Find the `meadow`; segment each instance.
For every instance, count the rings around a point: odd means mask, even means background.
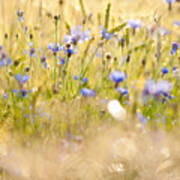
[[[0,7],[0,178],[4,180],[18,179],[31,180],[57,179],[68,180],[117,180],[121,179],[128,180],[138,179],[143,180],[180,179],[180,144],[179,140],[180,116],[180,33],[180,2],[175,0],[52,0],[0,0]]]

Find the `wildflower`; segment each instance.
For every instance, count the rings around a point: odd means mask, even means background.
[[[128,89],[124,89],[124,88],[119,87],[115,89],[117,90],[116,91],[123,95],[128,95],[129,93]]]
[[[109,32],[107,32],[107,30],[101,26],[100,25],[101,31],[101,36],[106,39],[109,40],[115,35]]]
[[[58,61],[58,65],[62,65],[66,63],[65,62],[64,58],[58,57],[59,63]]]
[[[31,48],[29,54],[30,57],[33,57],[35,53],[35,49],[33,48]]]
[[[84,82],[82,83],[87,83],[88,82],[88,78],[86,77],[85,78],[84,77],[82,81]]]
[[[22,97],[27,97],[28,95],[28,91],[24,89],[21,89],[21,93]]]
[[[22,88],[21,90],[13,89],[12,91],[13,93],[18,95],[18,97],[23,97],[24,98],[28,97],[28,91]]]
[[[161,71],[163,74],[167,74],[169,71],[169,69],[167,67],[163,67],[162,69],[161,67]]]
[[[173,3],[177,0],[164,0],[164,2],[169,3]]]
[[[50,43],[48,46],[48,49],[52,51],[53,53],[57,53],[58,51],[62,50],[62,49],[59,44],[55,43],[55,44]]]
[[[87,88],[82,88],[80,92],[84,97],[94,97],[95,95],[95,91],[92,90]]]
[[[68,47],[67,45],[62,47],[62,50],[65,52],[63,53],[68,55],[66,56],[69,58],[73,55],[71,54],[77,53],[77,46],[75,50],[73,44],[68,44]]]
[[[140,20],[128,20],[127,24],[130,28],[135,29],[142,27],[142,24]]]
[[[11,65],[12,63],[11,59],[10,59],[4,50],[1,50],[0,55],[0,65],[3,67],[8,66],[6,65]]]
[[[4,93],[4,99],[6,100],[8,98],[8,94],[6,93]]]
[[[180,21],[174,21],[174,23],[173,24],[178,27],[180,27]]]
[[[161,36],[165,36],[171,33],[170,32],[170,31],[164,27],[159,27],[158,26],[157,31]]]
[[[112,71],[114,72],[111,72],[109,76],[110,80],[114,81],[115,83],[119,83],[124,81],[126,78],[126,76],[124,72],[116,71]]]
[[[172,54],[170,55],[175,55],[179,47],[179,44],[177,42],[173,42],[172,44],[172,48],[170,53]]]
[[[151,95],[156,97],[160,97],[158,96],[162,95],[166,97],[169,97],[169,93],[171,92],[172,88],[172,84],[170,82],[162,80],[158,82],[157,83],[152,80],[148,80],[145,85],[144,92],[145,95]]]
[[[24,75],[24,76],[20,74],[17,74],[15,77],[16,80],[21,84],[25,84],[30,78],[28,75]]]
[[[115,120],[119,121],[124,120],[127,114],[125,109],[123,108],[119,102],[120,101],[115,100],[111,100],[107,105],[107,108],[109,112]]]
[[[82,43],[85,41],[87,41],[91,39],[90,31],[88,30],[82,31],[82,26],[77,26],[79,27],[72,28],[70,34],[65,36],[65,39],[64,40],[66,43],[69,42],[73,44]]]
[[[75,75],[73,77],[74,80],[80,80],[81,82],[81,84],[86,83],[88,82],[88,78],[86,77],[82,78],[80,75],[79,77]]]
[[[139,112],[138,115],[137,113],[138,118],[142,124],[146,124],[147,122],[147,120],[145,116],[143,116],[143,114]]]
[[[18,20],[21,22],[25,21],[24,20],[24,12],[20,10],[17,11]]]
[[[125,45],[125,38],[121,38],[120,41],[121,47],[124,47]]]
[[[172,8],[172,5],[175,1],[176,3],[176,0],[162,0],[167,3],[168,3],[168,8],[170,12]]]
[[[78,78],[75,74],[73,77],[74,80],[78,80]]]

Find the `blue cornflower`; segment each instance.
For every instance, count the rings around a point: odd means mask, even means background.
[[[58,51],[62,50],[62,49],[59,44],[55,43],[54,44],[50,43],[48,45],[48,49],[52,51],[53,53],[57,53]]]
[[[162,0],[167,3],[171,3],[171,4],[177,1],[175,0]]]
[[[68,46],[65,46],[65,44],[62,48],[62,49],[64,52],[65,55],[66,53],[69,58],[73,55],[71,54],[77,53],[77,46],[75,49],[73,44],[68,44]]]
[[[30,78],[30,76],[26,75],[22,76],[24,75],[18,74],[15,76],[15,79],[21,84],[23,84],[27,82]]]
[[[158,31],[161,36],[165,36],[171,33],[170,32],[170,31],[164,27],[163,28],[162,26],[158,28]]]
[[[100,25],[101,31],[101,36],[106,39],[109,40],[115,35],[109,32],[107,32],[107,30],[101,26]]]
[[[166,3],[168,3],[169,7],[168,8],[170,12],[172,8],[172,4],[175,2],[177,1],[175,0],[162,0]]]
[[[19,89],[14,89],[11,91],[19,96],[17,97],[24,97],[24,98],[28,97],[28,91],[24,89],[18,90]]]
[[[79,77],[75,75],[73,77],[74,80],[80,80],[82,84],[85,83],[89,82],[88,81],[88,78],[86,77],[82,78],[80,75]]]
[[[73,44],[81,43],[83,42],[91,39],[90,31],[88,30],[82,31],[82,26],[79,26],[72,28],[70,34],[65,36],[65,39],[64,40],[66,43],[69,42]]]
[[[121,38],[120,41],[122,47],[124,47],[125,43],[125,38]]]
[[[127,24],[130,28],[135,29],[142,27],[142,24],[140,20],[128,20]]]
[[[60,65],[66,64],[65,63],[65,59],[60,57],[57,57],[58,61],[59,60],[57,64]]]
[[[170,53],[172,54],[170,55],[175,55],[179,47],[179,44],[177,42],[173,42],[172,44],[172,48]]]
[[[116,91],[123,95],[128,95],[129,93],[128,89],[124,89],[124,88],[119,87],[115,89],[117,90]]]
[[[148,80],[145,85],[144,91],[144,95],[150,95],[158,97],[158,96],[163,95],[167,97],[169,97],[169,93],[171,92],[172,88],[172,84],[170,82],[162,80],[156,83],[156,82],[152,80]]]
[[[79,79],[75,74],[73,77],[74,80],[78,80]]]
[[[18,94],[21,96],[25,98],[28,97],[28,91],[24,89],[21,89],[21,94]]]
[[[4,99],[6,100],[8,97],[8,93],[4,93]]]
[[[109,76],[110,80],[114,81],[115,83],[119,83],[124,81],[126,78],[126,74],[124,72],[116,71],[118,70],[111,72]]]
[[[139,112],[138,115],[137,113],[138,118],[142,124],[146,124],[147,122],[147,120],[145,116],[143,116],[143,114]]]
[[[169,71],[169,69],[167,67],[163,67],[162,69],[161,67],[161,71],[163,74],[167,74]]]
[[[84,89],[81,89],[80,93],[85,97],[94,97],[95,95],[95,91],[92,90],[87,88],[82,88]]]
[[[180,21],[174,21],[174,23],[173,24],[178,27],[180,27]]]
[[[17,11],[18,20],[21,22],[25,21],[24,20],[24,12],[20,10]]]
[[[7,54],[3,51],[0,53],[0,64],[3,68],[4,67],[8,65],[11,65],[12,63],[11,59],[9,58]]]
[[[35,49],[32,47],[29,52],[29,56],[32,57],[33,57],[35,53]]]
[[[83,83],[87,83],[88,82],[88,78],[86,77],[84,78],[83,79]]]

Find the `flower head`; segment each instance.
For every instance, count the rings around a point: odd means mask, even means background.
[[[17,16],[19,21],[22,22],[24,21],[24,12],[20,10],[17,11]]]
[[[71,29],[71,31],[69,35],[66,35],[64,40],[65,42],[69,42],[73,44],[81,43],[83,42],[91,39],[90,31],[88,30],[82,31],[82,26],[78,26],[76,27]]]
[[[175,0],[163,0],[164,2],[172,4],[173,3],[177,1]]]
[[[115,35],[109,32],[107,32],[107,29],[106,29],[101,26],[100,25],[101,31],[101,36],[106,39],[109,40]]]
[[[158,97],[158,96],[162,95],[167,97],[171,91],[172,89],[172,84],[170,82],[163,80],[162,80],[158,82],[156,82],[152,80],[148,80],[145,85],[144,92],[145,95],[150,95]]]
[[[174,21],[173,25],[174,23],[174,26],[180,27],[180,21]]]
[[[115,89],[117,90],[116,91],[123,95],[125,95],[129,94],[129,93],[128,89],[124,89],[124,88],[119,87]]]
[[[169,69],[167,67],[163,67],[162,69],[161,67],[161,71],[163,74],[167,74],[169,71]]]
[[[57,53],[58,51],[62,50],[62,49],[59,44],[55,43],[55,44],[50,43],[48,46],[48,49],[52,51],[53,53]]]
[[[115,71],[111,72],[109,76],[110,80],[114,81],[115,83],[119,83],[124,81],[126,78],[126,74],[123,72],[118,71]]]
[[[127,25],[131,28],[136,29],[142,27],[142,24],[140,20],[128,20]]]
[[[24,75],[24,76],[20,74],[17,74],[15,77],[16,80],[21,84],[25,84],[30,78],[28,75]]]
[[[95,95],[95,91],[92,90],[87,88],[82,88],[80,92],[84,97],[94,97]]]
[[[170,53],[172,54],[170,55],[175,55],[179,47],[179,44],[177,42],[173,42],[172,44],[172,48]]]

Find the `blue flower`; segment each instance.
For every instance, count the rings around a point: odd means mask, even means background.
[[[23,95],[21,96],[25,98],[28,97],[28,91],[24,89],[21,89],[21,94],[18,95]]]
[[[175,0],[163,0],[164,2],[172,4],[173,3],[177,1]]]
[[[124,81],[126,78],[126,74],[123,72],[118,71],[115,71],[111,72],[109,76],[110,80],[114,81],[115,83],[119,83]]]
[[[7,54],[3,51],[2,53],[1,51],[0,58],[0,64],[3,68],[4,67],[8,65],[11,65],[12,63],[11,59],[9,58]]]
[[[107,32],[107,30],[101,26],[100,25],[101,31],[101,36],[106,39],[109,40],[115,35],[109,32]]]
[[[52,51],[53,53],[57,53],[58,51],[62,50],[62,49],[59,44],[55,43],[53,44],[51,43],[48,45],[48,49]]]
[[[156,82],[152,80],[148,80],[145,85],[144,91],[144,95],[150,95],[158,97],[158,96],[162,95],[168,97],[169,97],[169,93],[171,92],[172,88],[172,84],[170,82],[162,80],[156,83]]]
[[[21,22],[25,21],[24,20],[24,12],[20,10],[17,11],[18,20]]]
[[[88,82],[88,78],[86,76],[84,79],[83,77],[83,82],[86,83]]]
[[[145,116],[143,116],[143,114],[139,112],[138,115],[137,113],[138,118],[142,124],[146,124],[147,122],[147,120]]]
[[[172,54],[170,55],[175,55],[179,47],[179,44],[177,42],[173,42],[172,44],[172,48],[170,53]]]
[[[74,80],[78,80],[78,78],[75,74],[73,77]]]
[[[29,56],[32,57],[33,57],[35,53],[35,49],[32,47],[29,52]]]
[[[24,98],[28,97],[28,91],[24,89],[19,90],[15,89],[14,89],[11,91],[19,96],[17,97],[24,97]]]
[[[123,95],[125,95],[129,94],[129,93],[128,89],[124,89],[124,88],[119,87],[115,89],[117,90],[116,91]]]
[[[170,31],[164,27],[160,27],[159,26],[158,31],[161,36],[164,36],[170,34]]]
[[[127,25],[131,28],[136,29],[142,27],[142,24],[140,20],[128,20]]]
[[[79,26],[72,28],[70,34],[65,36],[65,37],[64,41],[67,42],[69,42],[73,44],[81,43],[83,42],[91,39],[90,31],[88,30],[82,31],[82,26]]]
[[[88,78],[86,77],[82,78],[80,75],[79,77],[75,75],[73,77],[74,80],[80,80],[81,82],[81,84],[86,83],[88,82]]]
[[[8,93],[4,93],[4,99],[6,100],[8,97]]]
[[[163,74],[167,74],[169,71],[169,69],[167,67],[163,67],[162,69],[161,67],[161,71]]]
[[[82,88],[84,89],[81,89],[80,93],[85,97],[94,97],[95,95],[95,91],[92,90],[87,88]]]
[[[16,80],[21,84],[23,84],[27,82],[27,81],[31,78],[27,75],[22,76],[21,74],[17,74],[15,77]]]
[[[176,26],[180,27],[180,21],[174,21],[173,25],[174,24]]]

